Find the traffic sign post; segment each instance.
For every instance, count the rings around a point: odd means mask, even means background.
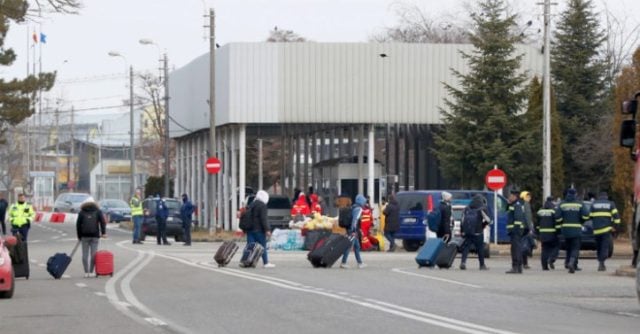
[[[505,172],[497,168],[497,164],[495,167],[486,174],[485,181],[486,187],[494,191],[494,213],[493,217],[494,221],[493,223],[494,227],[494,244],[498,244],[498,225],[497,202],[497,191],[501,189],[505,186],[507,182],[507,178]]]
[[[208,158],[205,164],[206,171],[210,174],[217,174],[221,169],[221,161],[215,157],[211,157],[209,158]]]

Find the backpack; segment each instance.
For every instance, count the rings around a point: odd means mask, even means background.
[[[441,212],[439,208],[436,208],[428,213],[427,216],[428,229],[433,232],[437,233],[439,229],[441,222],[442,218],[441,217]]]
[[[240,215],[239,227],[242,231],[246,233],[253,229],[253,214],[252,210],[253,208],[253,204],[246,208],[246,210]]]
[[[99,211],[92,211],[88,212],[79,212],[82,217],[81,232],[82,235],[95,235],[99,234],[98,217]]]
[[[350,207],[346,207],[344,208],[340,208],[339,211],[339,215],[338,222],[339,226],[348,230],[351,228],[351,225],[353,217],[352,212],[352,208]]]
[[[476,234],[478,227],[483,221],[482,210],[481,208],[473,208],[467,207],[463,214],[461,226],[461,231],[463,235],[472,235]]]

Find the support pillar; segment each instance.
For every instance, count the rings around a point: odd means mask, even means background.
[[[374,197],[375,191],[374,185],[375,175],[375,170],[374,166],[375,158],[375,127],[372,123],[370,126],[369,124],[368,143],[368,151],[367,158],[368,168],[368,172],[367,193],[370,199],[370,203],[374,208],[374,203],[378,203],[377,199]]]

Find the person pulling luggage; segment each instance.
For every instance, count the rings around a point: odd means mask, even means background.
[[[538,219],[535,227],[541,243],[541,260],[542,270],[546,271],[550,269],[554,269],[555,255],[559,246],[558,234],[559,234],[561,225],[556,225],[555,217],[555,204],[552,197],[548,197],[543,206],[537,213],[537,217]]]
[[[566,193],[565,199],[558,207],[555,214],[556,222],[561,223],[561,232],[565,239],[567,254],[565,258],[565,267],[571,274],[581,270],[578,266],[579,253],[581,245],[581,240],[582,226],[583,222],[589,219],[589,212],[583,203],[577,199],[577,191],[571,187]]]
[[[519,191],[513,189],[510,193],[508,201],[509,201],[507,220],[507,231],[510,238],[510,250],[512,261],[512,269],[506,272],[508,274],[522,274],[522,253],[521,242],[523,227],[527,223],[523,204],[519,197]]]
[[[355,201],[356,203],[352,207],[352,215],[351,226],[347,230],[347,235],[351,240],[352,246],[346,249],[343,255],[341,263],[340,268],[347,269],[350,267],[347,264],[348,257],[352,247],[353,248],[356,260],[359,268],[361,269],[366,267],[361,258],[360,253],[360,244],[359,240],[360,226],[360,221],[362,214],[364,208],[366,204],[366,198],[361,194],[357,194]]]
[[[82,203],[81,208],[76,221],[76,227],[77,237],[82,245],[82,262],[85,275],[85,278],[92,276],[95,268],[95,256],[98,249],[100,237],[106,238],[106,222],[103,214],[98,205],[91,196]]]
[[[620,225],[621,221],[618,211],[614,202],[610,201],[606,192],[601,192],[598,197],[598,199],[594,201],[591,207],[590,218],[592,219],[593,227],[593,233],[595,237],[596,244],[597,256],[599,263],[598,271],[606,271],[605,260],[612,254],[609,254],[609,249],[612,242],[612,233],[615,233]]]
[[[448,241],[451,236],[451,226],[452,208],[451,206],[452,194],[445,191],[441,193],[442,200],[440,202],[439,207],[441,219],[440,223],[436,232],[437,237]]]
[[[488,216],[488,211],[482,195],[476,194],[472,199],[471,203],[465,208],[462,219],[461,228],[465,239],[463,246],[460,268],[462,270],[466,270],[466,261],[471,245],[475,246],[478,255],[480,270],[488,270],[488,268],[485,264],[484,259],[484,237],[483,230],[489,222],[484,218]]]

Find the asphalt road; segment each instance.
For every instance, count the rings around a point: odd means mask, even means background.
[[[564,270],[541,272],[536,258],[530,261],[535,267],[522,275],[504,275],[511,261],[505,257],[493,257],[487,260],[490,271],[479,272],[476,258],[469,259],[466,272],[455,268],[450,270],[418,269],[413,259],[416,253],[362,253],[368,268],[356,269],[352,253],[349,262],[353,269],[313,269],[307,261],[305,252],[270,251],[271,261],[278,267],[271,269],[242,269],[237,266],[239,253],[228,268],[218,269],[212,258],[219,243],[196,243],[191,247],[183,247],[180,242],[169,246],[158,246],[148,241],[143,245],[131,245],[130,234],[111,225],[108,239],[101,241],[100,248],[113,251],[116,259],[116,274],[112,277],[84,278],[79,250],[62,280],[52,280],[44,268],[47,258],[57,252],[70,252],[75,242],[73,224],[45,224],[33,226],[30,236],[30,254],[32,274],[30,280],[18,279],[14,299],[0,301],[0,327],[3,333],[79,333],[99,330],[111,333],[427,333],[637,333],[640,326],[640,312],[633,278],[612,276],[613,270],[630,259],[613,259],[608,262],[609,273],[597,273],[594,259],[581,260],[583,271],[571,276]]]

